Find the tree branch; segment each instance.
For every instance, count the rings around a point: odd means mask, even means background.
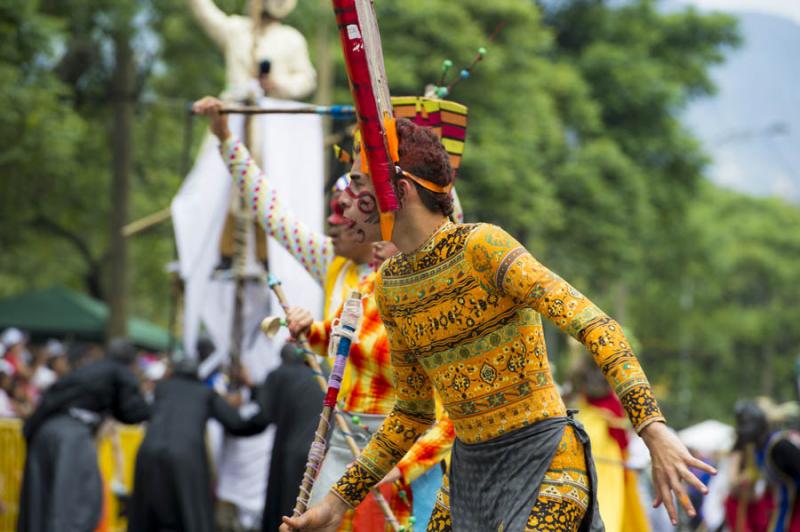
[[[104,299],[104,292],[102,288],[101,277],[101,260],[95,258],[90,249],[88,244],[82,239],[80,235],[68,229],[54,220],[42,214],[39,214],[31,220],[31,225],[36,229],[44,231],[61,238],[73,245],[85,262],[87,266],[87,270],[84,278],[89,293],[94,297],[100,299]]]
[[[59,224],[55,221],[43,215],[39,214],[32,221],[32,225],[37,228],[48,232],[64,239],[71,243],[79,252],[87,263],[94,263],[95,260],[87,244],[82,240],[80,236]]]

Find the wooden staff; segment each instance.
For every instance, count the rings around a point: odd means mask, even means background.
[[[314,114],[331,116],[335,119],[352,119],[355,115],[355,111],[354,107],[346,105],[335,105],[331,106],[307,106],[295,108],[264,108],[256,106],[227,106],[219,111],[223,114],[241,114],[248,115],[271,114],[286,114],[290,115],[297,114]]]
[[[336,120],[347,120],[355,118],[355,107],[348,105],[340,105],[322,106],[318,105],[293,108],[281,108],[261,107],[254,105],[228,105],[219,110],[223,114],[264,115],[282,115],[313,114],[329,116]],[[192,108],[192,102],[187,102],[187,109],[190,115],[196,114]]]
[[[344,305],[344,309],[341,315],[340,324],[335,333],[340,336],[337,348],[334,366],[329,377],[327,391],[324,398],[322,411],[314,440],[309,451],[308,460],[303,480],[294,509],[294,515],[300,515],[305,512],[312,487],[324,456],[331,419],[337,401],[346,362],[352,342],[353,336],[357,328],[361,315],[361,304],[359,292],[353,292]]]
[[[327,392],[328,384],[324,377],[322,370],[311,347],[305,334],[301,333],[296,339],[304,352],[306,361],[313,372],[318,383],[323,391]],[[373,488],[371,491],[387,521],[395,532],[399,532],[403,529],[385,498],[377,488]],[[342,415],[334,409],[334,416],[338,429],[342,432],[349,449],[355,459],[361,452],[357,444],[351,435],[350,428]],[[289,307],[279,279],[270,273],[268,283],[284,311],[288,313]],[[304,507],[300,513],[305,512]],[[266,330],[262,325],[262,330]],[[299,508],[295,507],[295,512]]]

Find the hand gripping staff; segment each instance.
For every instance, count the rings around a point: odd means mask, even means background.
[[[323,372],[305,335],[301,333],[296,340],[304,352],[306,361],[314,374],[317,381],[323,391],[328,391],[329,387],[323,376]],[[400,532],[403,528],[392,511],[389,504],[378,489],[374,488],[372,493],[386,520],[395,532]],[[349,426],[342,415],[338,411],[333,411],[337,426],[343,435],[348,446],[355,459],[360,453],[360,449],[351,434]],[[288,302],[279,279],[271,273],[267,283],[272,290],[285,312],[289,309]],[[300,514],[305,511],[317,469],[314,473],[310,486],[305,487],[306,491],[301,488],[297,501],[299,505],[301,497],[306,497]],[[269,322],[267,326],[274,325],[274,320],[267,318],[265,322]],[[307,467],[303,483],[304,487],[309,472]],[[270,334],[262,323],[262,329],[265,333]],[[294,510],[295,515],[298,515],[298,505]],[[322,448],[324,453],[325,441],[324,439]],[[319,426],[316,435],[320,435]],[[326,424],[326,433],[328,429]]]

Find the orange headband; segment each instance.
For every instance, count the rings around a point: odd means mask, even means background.
[[[413,181],[427,190],[437,193],[449,193],[452,188],[453,184],[452,182],[444,186],[436,184],[429,180],[419,177],[404,170],[398,166],[395,166],[396,172],[401,175]]]

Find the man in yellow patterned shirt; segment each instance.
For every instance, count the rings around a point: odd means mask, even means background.
[[[435,135],[404,120],[398,120],[399,162],[393,184],[399,203],[392,240],[401,252],[383,264],[375,282],[375,297],[388,334],[398,396],[392,412],[357,460],[320,504],[298,517],[285,519],[281,530],[333,530],[346,509],[357,504],[434,422],[433,389],[437,389],[456,431],[450,475],[450,492],[442,487],[428,530],[488,531],[493,530],[603,530],[594,502],[593,470],[586,434],[566,410],[550,372],[541,321],[542,315],[584,344],[591,352],[651,452],[658,504],[664,503],[674,523],[678,520],[673,495],[690,515],[695,515],[682,481],[705,491],[688,467],[714,472],[710,467],[693,458],[665,424],[649,384],[620,327],[574,288],[538,262],[528,251],[502,229],[488,224],[452,224],[447,218],[451,206],[447,193],[454,175]],[[344,214],[367,239],[380,240],[377,212],[365,212],[364,205],[376,205],[373,186],[357,155],[351,174],[351,197]]]

